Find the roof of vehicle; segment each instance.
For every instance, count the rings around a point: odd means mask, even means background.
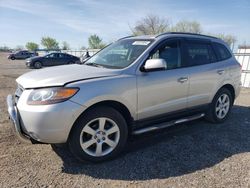
[[[134,36],[130,36],[124,37],[118,40],[126,39],[126,38],[142,40],[145,39],[143,40],[150,39],[154,39],[158,38],[175,36],[182,37],[193,37],[198,38],[209,39],[220,40],[219,38],[212,36],[200,34],[184,32],[165,32],[167,33],[163,33],[158,35],[150,35]]]

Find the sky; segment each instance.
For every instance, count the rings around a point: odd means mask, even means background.
[[[88,37],[93,34],[97,34],[107,43],[111,42],[125,36],[131,35],[130,28],[139,20],[148,15],[153,14],[170,20],[172,25],[181,20],[196,21],[200,22],[205,32],[210,33],[221,33],[235,35],[239,44],[246,43],[250,44],[250,0],[173,0],[117,0],[0,0],[0,46],[8,46],[13,48],[19,45],[25,46],[26,42],[32,41],[40,44],[41,38],[45,36],[49,36],[55,38],[61,43],[66,40],[72,49],[78,49],[83,46],[88,47]]]

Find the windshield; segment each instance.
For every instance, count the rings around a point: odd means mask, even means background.
[[[126,67],[133,63],[147,48],[153,41],[154,40],[144,40],[128,39],[124,39],[120,41],[118,41],[105,48],[95,55],[88,60],[87,60],[85,64],[99,67],[112,68],[117,69],[121,69]]]

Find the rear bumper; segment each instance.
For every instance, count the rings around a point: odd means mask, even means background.
[[[20,140],[24,142],[30,142],[30,137],[24,134],[21,128],[20,122],[20,118],[19,113],[16,106],[13,98],[12,95],[8,95],[7,98],[7,102],[9,117],[12,122],[13,126],[12,127],[14,131]]]

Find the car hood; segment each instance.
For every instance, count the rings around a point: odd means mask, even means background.
[[[45,68],[40,70],[36,70],[26,73],[16,79],[17,83],[26,89],[29,88],[50,87],[51,86],[62,86],[70,82],[72,82],[97,78],[113,76],[120,74],[120,71],[116,70],[103,68],[84,65],[75,64],[73,65],[68,65],[53,67]]]
[[[35,56],[33,57],[27,58],[26,61],[32,61],[37,60],[43,58],[39,56]]]

